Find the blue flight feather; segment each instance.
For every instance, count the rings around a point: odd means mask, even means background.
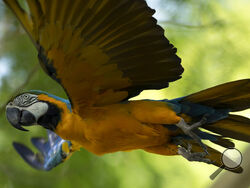
[[[32,138],[31,141],[35,147],[39,150],[39,153],[35,153],[30,149],[26,146],[20,143],[16,142],[13,143],[13,145],[16,150],[23,159],[30,165],[34,168],[41,170],[49,171],[50,170],[65,161],[65,155],[63,154],[62,147],[63,143],[67,142],[70,148],[72,142],[64,140],[53,132],[48,130],[47,132],[48,138],[48,142],[47,140],[46,142],[44,138]]]

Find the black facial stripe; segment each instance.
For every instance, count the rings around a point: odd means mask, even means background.
[[[48,110],[45,115],[41,116],[38,120],[37,123],[47,129],[54,131],[56,128],[56,127],[61,120],[61,109],[56,106],[56,105],[49,103],[45,101],[43,101],[43,102],[47,103],[49,107]]]

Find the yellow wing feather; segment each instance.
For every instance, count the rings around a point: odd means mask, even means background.
[[[19,20],[28,34],[30,35],[32,35],[32,30],[33,23],[32,22],[29,17],[29,16],[21,7],[18,3],[17,0],[4,0],[4,1],[12,10],[15,14],[16,16]],[[32,41],[33,40],[32,36],[31,37]]]
[[[17,1],[11,0],[4,0],[17,16],[33,40],[39,52],[40,63],[46,72],[63,86],[72,102],[74,111],[79,113],[87,106],[97,106],[115,103],[136,95],[145,89],[160,89],[168,86],[168,82],[179,79],[183,71],[179,57],[175,54],[176,50],[164,36],[164,30],[156,24],[156,20],[152,16],[155,12],[148,7],[144,0],[77,0],[73,1],[67,0],[27,0],[29,12],[25,13],[20,7]]]

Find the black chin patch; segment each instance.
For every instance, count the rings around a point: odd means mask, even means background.
[[[43,101],[47,103],[49,107],[48,110],[45,115],[42,116],[38,119],[37,123],[47,129],[54,131],[56,128],[56,127],[61,120],[61,112],[60,107],[59,109],[56,105],[46,102],[47,101]]]

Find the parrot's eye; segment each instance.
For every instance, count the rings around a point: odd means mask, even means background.
[[[12,106],[13,104],[13,102],[9,102],[8,106],[9,105]]]
[[[28,99],[30,97],[26,94],[24,94],[23,97],[24,99]]]

